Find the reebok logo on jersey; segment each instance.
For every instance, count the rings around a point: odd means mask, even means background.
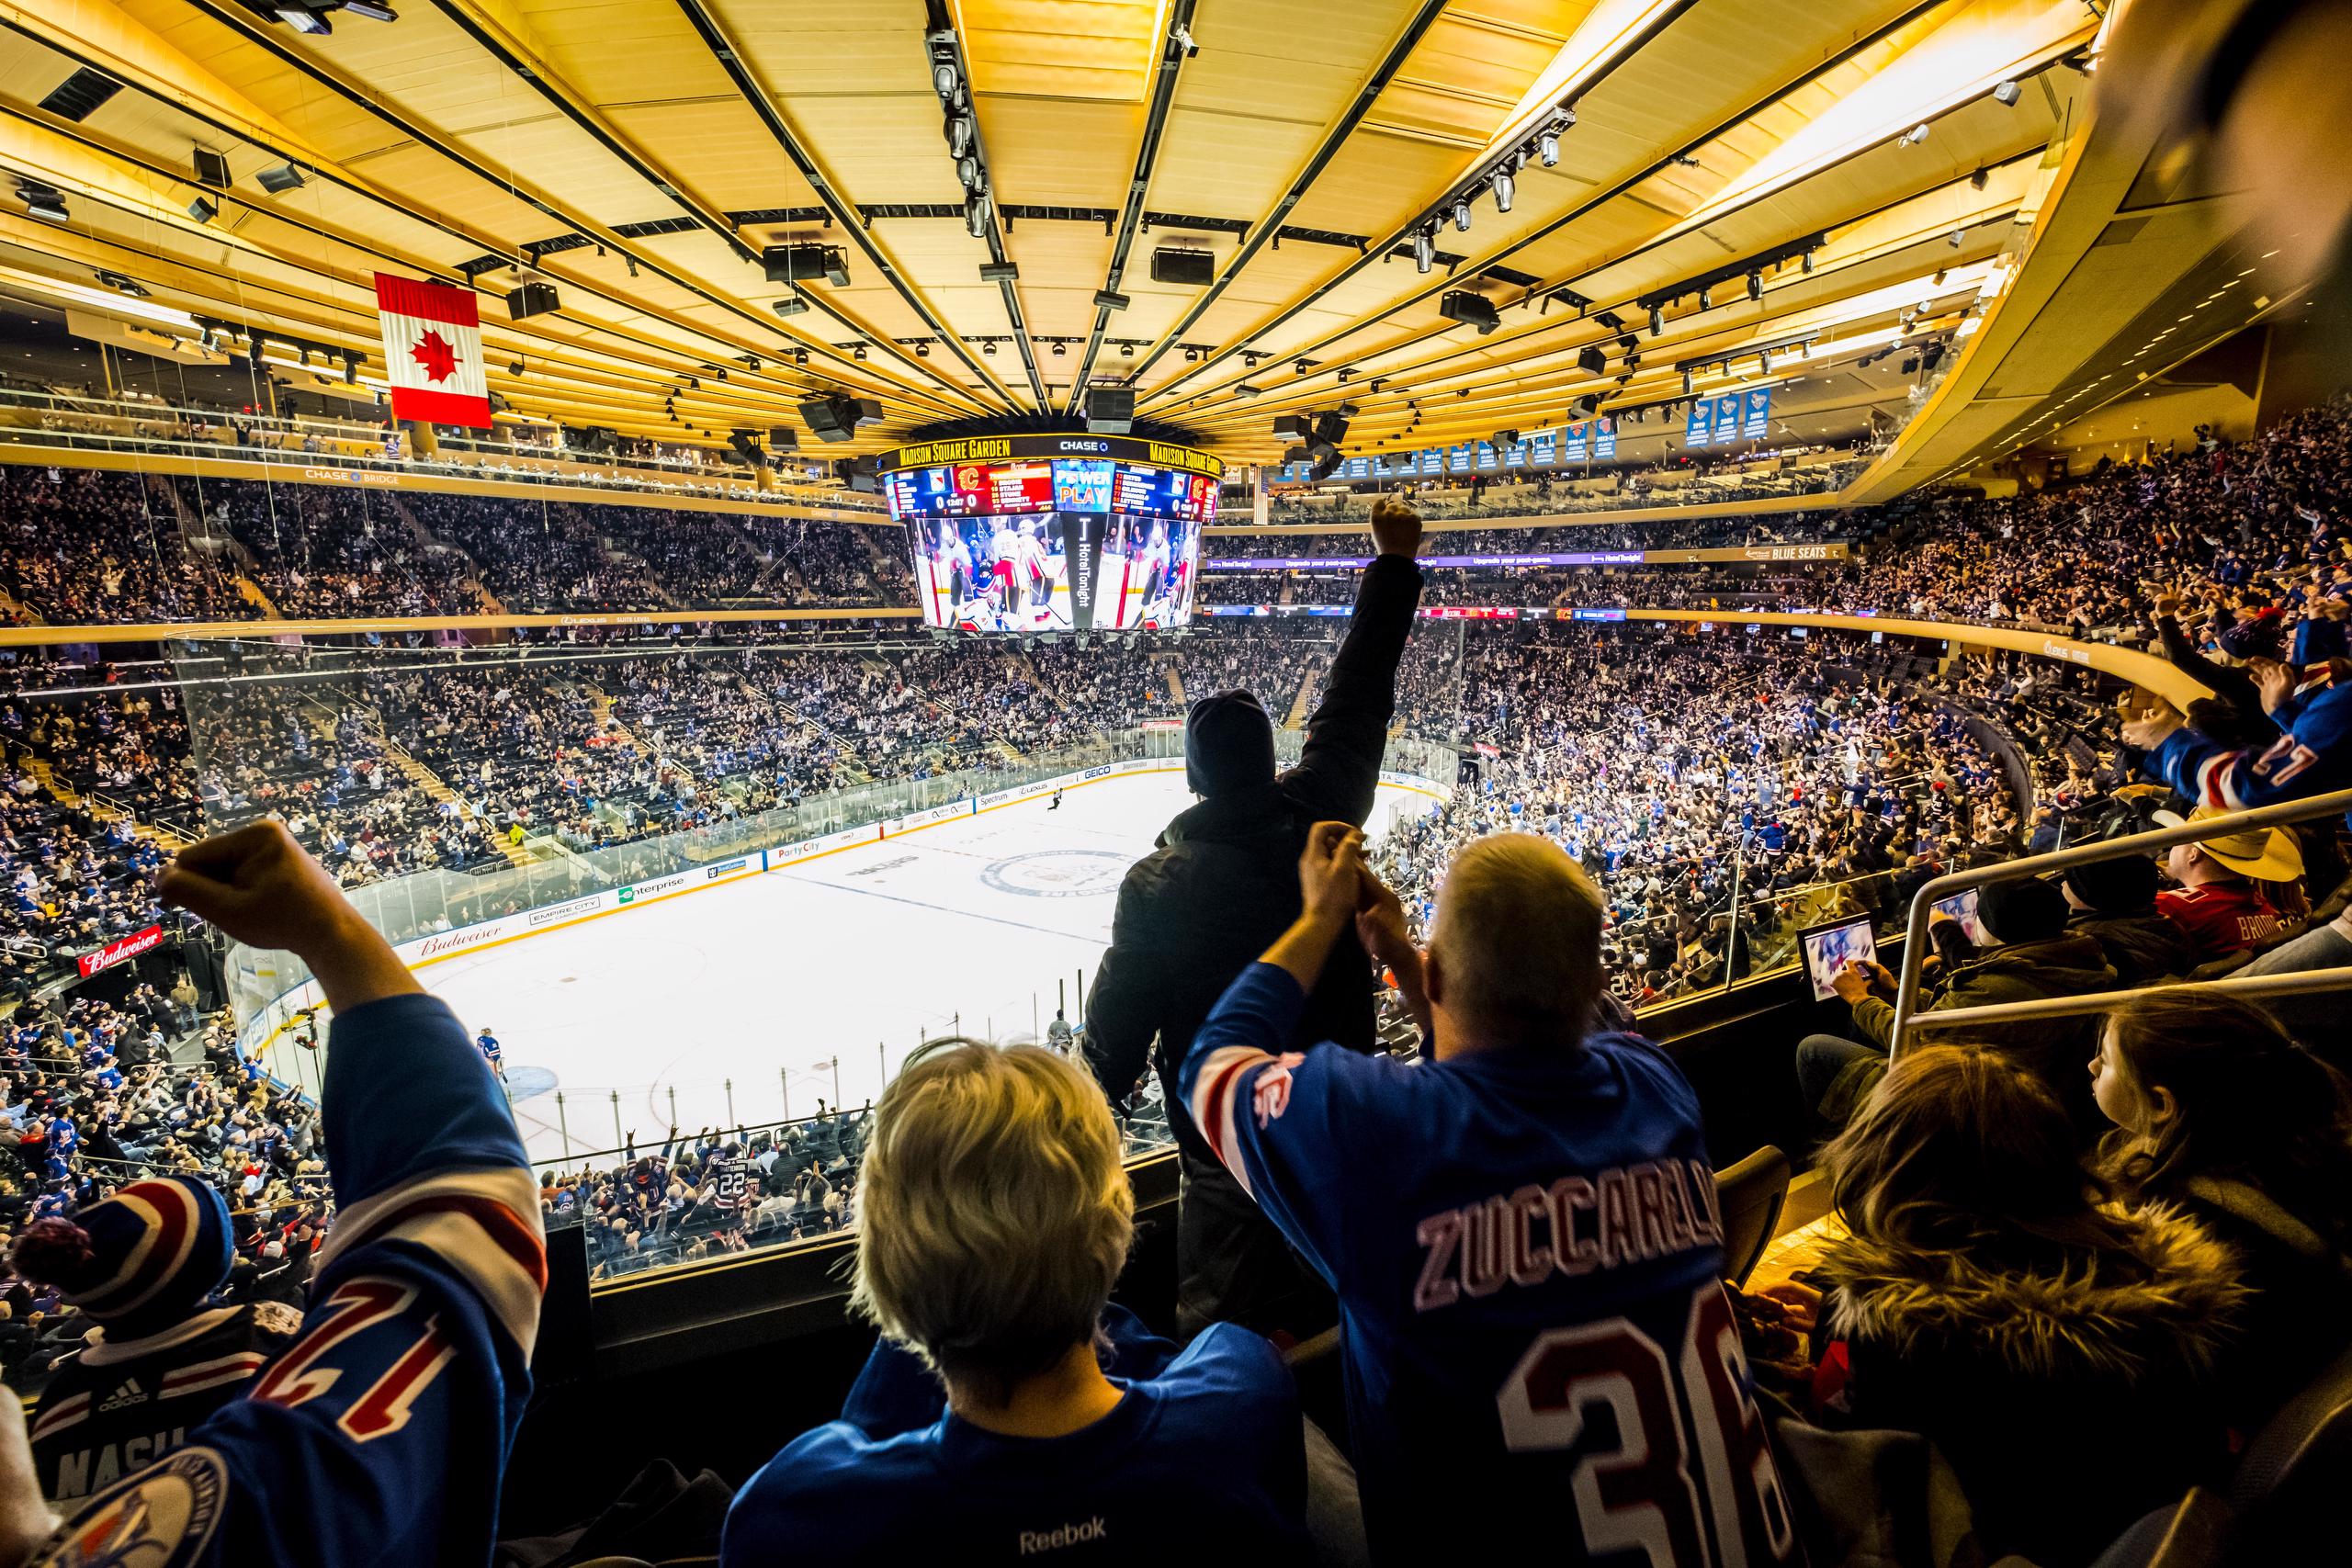
[[[119,1387],[97,1407],[102,1412],[108,1412],[148,1401],[150,1396],[133,1377]]]
[[[1083,1522],[1062,1525],[1049,1531],[1021,1531],[1018,1537],[1020,1555],[1028,1555],[1103,1540],[1107,1533],[1103,1517],[1096,1516]]]

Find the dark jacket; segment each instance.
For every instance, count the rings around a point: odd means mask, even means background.
[[[2240,1432],[2252,1433],[2352,1342],[2352,1260],[2339,1244],[2260,1189],[2245,1181],[2192,1177],[2175,1196],[2180,1209],[2237,1251],[2242,1262],[2240,1277],[2255,1292],[2240,1316],[2241,1328],[2222,1353],[2224,1410]]]
[[[1180,1101],[1175,1077],[1185,1050],[1227,985],[1281,935],[1301,911],[1296,866],[1310,826],[1322,819],[1363,824],[1373,808],[1395,697],[1396,673],[1417,609],[1422,576],[1409,559],[1382,556],[1364,571],[1350,627],[1328,675],[1324,699],[1308,720],[1301,761],[1264,785],[1202,801],[1170,822],[1153,852],[1129,869],[1117,897],[1112,937],[1087,999],[1085,1052],[1098,1078],[1114,1100],[1126,1097],[1141,1077],[1154,1039],[1164,1042],[1159,1064],[1171,1125],[1194,1165],[1217,1165]],[[1369,960],[1351,930],[1343,934],[1308,1002],[1297,1036],[1302,1043],[1334,1041],[1361,1051],[1374,1044],[1374,995]]]
[[[1921,1011],[1935,1011],[2101,992],[2117,988],[2118,977],[2095,938],[2075,931],[2048,940],[1982,950],[1982,956],[1954,967]],[[2087,1064],[2098,1025],[2095,1014],[2075,1018],[1941,1030],[1914,1037],[1930,1043],[1974,1042],[1995,1045],[2033,1067],[2069,1109],[2077,1127],[2093,1134],[2105,1124],[2091,1103]],[[1888,1050],[1894,1019],[1893,1004],[1870,995],[1852,1005],[1853,1022],[1861,1038]]]
[[[2069,919],[2068,931],[2087,935],[2097,941],[2123,987],[2136,987],[2163,977],[2185,976],[2200,962],[2179,925],[2153,908],[2138,915],[2112,917],[2079,912]]]
[[[1990,1553],[2013,1552],[2051,1566],[2086,1562],[2137,1517],[2214,1475],[2225,1459],[2224,1428],[2216,1400],[2217,1361],[2246,1295],[2230,1248],[2177,1211],[2150,1209],[2128,1219],[2130,1258],[2078,1257],[2040,1270],[1995,1270],[1967,1247],[1919,1249],[1849,1237],[1831,1245],[1818,1269],[1830,1292],[1823,1309],[1826,1334],[1849,1348],[1848,1411],[1853,1425],[1924,1433],[1950,1461],[1971,1501],[1978,1536]]]

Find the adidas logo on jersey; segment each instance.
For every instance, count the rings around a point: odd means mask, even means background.
[[[97,1408],[102,1412],[108,1412],[147,1401],[151,1397],[133,1377],[116,1389]]]

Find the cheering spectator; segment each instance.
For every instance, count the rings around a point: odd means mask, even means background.
[[[2158,1207],[2128,1214],[2076,1160],[2075,1126],[2041,1077],[1996,1047],[1951,1045],[1914,1049],[1891,1069],[1849,1127],[1821,1153],[1834,1208],[1849,1233],[1829,1245],[1817,1272],[1829,1288],[1821,1316],[1830,1345],[1823,1387],[1845,1378],[1835,1402],[1849,1423],[1923,1432],[1951,1461],[1966,1492],[1987,1559],[2013,1551],[2042,1563],[2084,1563],[2132,1520],[2215,1472],[2223,1453],[2217,1364],[2247,1296],[2230,1250],[2192,1218]]]
[[[511,1116],[456,1019],[430,996],[278,824],[264,821],[184,850],[164,883],[166,896],[253,948],[290,950],[307,963],[337,1016],[323,1100],[342,1212],[318,1268],[300,1344],[261,1371],[250,1393],[187,1432],[187,1447],[97,1493],[31,1553],[31,1568],[89,1564],[92,1548],[139,1551],[176,1568],[221,1568],[250,1563],[484,1562],[494,1536],[502,1472],[530,1390],[528,1361],[547,1274],[531,1181]],[[0,1398],[0,1476],[22,1437],[18,1401]]]
[[[2294,1043],[2262,1009],[2221,994],[2184,987],[2141,998],[2110,1017],[2091,1066],[2097,1103],[2116,1126],[2100,1146],[2105,1168],[2132,1204],[2177,1210],[2196,1219],[2236,1249],[2253,1296],[2240,1320],[2241,1330],[2223,1358],[2226,1400],[2241,1430],[2252,1430],[2352,1340],[2352,1083]]]
[[[1601,989],[1600,896],[1560,848],[1529,834],[1495,835],[1464,849],[1445,878],[1427,959],[1408,941],[1400,903],[1362,863],[1360,835],[1343,823],[1321,823],[1298,863],[1303,913],[1227,991],[1184,1057],[1181,1084],[1193,1119],[1238,1181],[1340,1297],[1351,1431],[1374,1561],[1397,1563],[1496,1557],[1526,1541],[1526,1520],[1514,1510],[1453,1506],[1497,1486],[1546,1500],[1548,1533],[1599,1559],[1626,1544],[1622,1517],[1592,1488],[1583,1388],[1610,1387],[1617,1454],[1679,1452],[1692,1429],[1708,1464],[1678,1472],[1674,1489],[1648,1497],[1653,1562],[1703,1562],[1712,1529],[1725,1561],[1789,1562],[1798,1546],[1720,1281],[1723,1255],[1695,1092],[1661,1050],[1634,1035],[1593,1032]],[[1359,935],[1426,1022],[1429,1059],[1417,1066],[1300,1038],[1298,1027],[1343,931]]]
[[[1012,1562],[1069,1548],[1073,1558],[1173,1560],[1305,1553],[1302,1427],[1288,1371],[1269,1343],[1236,1325],[1214,1325],[1181,1352],[1107,1300],[1130,1247],[1133,1201],[1109,1105],[1083,1070],[1047,1049],[943,1041],[915,1056],[883,1093],[864,1171],[865,1213],[852,1304],[883,1332],[839,1419],[788,1444],[738,1495],[725,1525],[721,1568],[758,1568],[792,1559],[843,1563]]]
[[[1159,1069],[1185,1174],[1179,1214],[1179,1322],[1188,1335],[1218,1319],[1303,1336],[1329,1324],[1330,1305],[1240,1189],[1222,1172],[1207,1137],[1183,1115],[1174,1080],[1185,1049],[1225,986],[1295,915],[1298,889],[1289,869],[1316,820],[1363,823],[1374,806],[1398,668],[1417,605],[1421,522],[1408,508],[1384,502],[1373,523],[1381,556],[1364,574],[1349,635],[1332,663],[1323,701],[1309,720],[1300,764],[1276,774],[1272,719],[1254,693],[1235,690],[1196,699],[1186,719],[1186,783],[1202,802],[1169,823],[1157,850],[1127,871],[1089,1005],[1087,1055],[1108,1094],[1125,1101],[1142,1076],[1154,1037],[1160,1042]],[[1361,953],[1349,932],[1329,976],[1308,976],[1310,997],[1299,1038],[1370,1050],[1374,1039],[1374,998]]]

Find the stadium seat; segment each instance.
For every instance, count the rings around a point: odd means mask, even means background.
[[[2195,1486],[2176,1505],[2154,1510],[2129,1529],[2098,1558],[2092,1568],[2213,1568],[2229,1560],[2224,1551],[2231,1517],[2228,1506],[2215,1492]]]
[[[1743,1284],[1753,1271],[1772,1237],[1786,1200],[1792,1170],[1787,1155],[1777,1146],[1766,1145],[1715,1177],[1724,1256],[1724,1278],[1736,1287]]]
[[[2241,1455],[2227,1488],[2228,1502],[2241,1522],[2233,1538],[2231,1561],[2247,1562],[2311,1560],[2302,1549],[2320,1538],[2342,1540],[2352,1525],[2342,1481],[2352,1472],[2352,1350],[2345,1351],[2256,1432]]]

